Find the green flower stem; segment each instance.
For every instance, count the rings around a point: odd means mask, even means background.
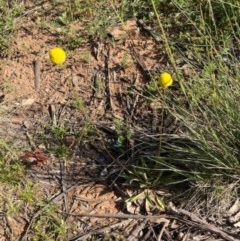
[[[180,85],[180,86],[186,96],[185,91],[185,89],[182,82],[180,77],[179,77],[176,64],[174,59],[173,54],[168,41],[166,34],[161,21],[158,12],[157,14],[156,6],[154,0],[151,0],[152,5],[154,13],[156,16],[158,25],[162,34],[164,40],[165,48],[169,57],[171,63],[173,67],[174,71],[176,75],[176,79],[177,79]]]

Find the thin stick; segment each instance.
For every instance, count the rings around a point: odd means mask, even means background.
[[[66,171],[65,170],[65,163],[64,159],[63,162],[60,158],[59,162],[60,166],[60,175],[61,183],[61,187],[63,194],[64,203],[65,207],[65,211],[68,212],[69,212],[69,205],[66,194],[66,186],[65,182],[64,177]],[[65,218],[67,218],[68,215],[67,214]]]
[[[104,233],[105,232],[108,230],[116,229],[118,227],[124,224],[129,222],[129,220],[123,220],[125,221],[121,221],[117,223],[115,223],[111,225],[105,226],[107,227],[100,228],[96,230],[92,230],[88,233],[87,234],[83,234],[77,235],[69,239],[69,241],[76,241],[85,240],[92,234]]]
[[[33,150],[35,150],[36,149],[36,145],[35,144],[32,137],[31,136],[27,130],[26,135],[27,137],[30,145]]]
[[[54,104],[50,104],[49,106],[49,110],[50,116],[51,117],[53,126],[56,126],[57,125],[56,112],[55,105]]]
[[[164,221],[163,224],[163,225],[160,232],[158,236],[158,241],[159,241],[163,240],[161,239],[164,231],[165,231],[166,227],[168,226],[170,221],[166,219],[165,223]]]
[[[34,86],[36,91],[37,91],[40,89],[41,77],[40,79],[41,73],[41,62],[40,58],[37,58],[34,62]]]
[[[100,218],[111,218],[128,219],[146,219],[150,220],[159,219],[161,221],[165,220],[166,216],[167,215],[153,215],[155,216],[147,215],[141,215],[123,214],[91,214],[87,213],[83,214],[67,213],[66,214],[73,216],[91,217]],[[61,211],[60,213],[62,213]]]

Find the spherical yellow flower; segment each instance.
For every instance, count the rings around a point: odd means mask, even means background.
[[[56,48],[52,48],[49,52],[49,55],[51,62],[57,65],[63,64],[66,60],[66,55],[65,51],[62,48],[58,47],[54,47]]]
[[[167,88],[172,85],[173,81],[173,80],[170,74],[166,72],[164,72],[160,75],[159,79],[159,83],[162,88]]]

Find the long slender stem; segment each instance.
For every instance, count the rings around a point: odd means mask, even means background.
[[[173,55],[171,48],[169,44],[169,42],[167,38],[166,33],[164,29],[158,13],[156,7],[154,0],[151,0],[152,5],[154,13],[157,19],[157,22],[159,27],[164,40],[165,48],[167,52],[169,59],[173,67],[174,71],[176,75],[176,79],[177,79],[180,85],[182,90],[184,93],[185,95],[185,89],[182,82],[177,70],[177,68]]]
[[[163,124],[164,122],[164,105],[162,108],[161,118],[160,129],[159,145],[158,155],[160,156],[161,155],[162,145],[163,127],[164,128]],[[164,100],[165,102],[165,97],[166,91],[164,88],[163,91]]]

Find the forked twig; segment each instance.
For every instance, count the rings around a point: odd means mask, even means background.
[[[169,222],[170,222],[167,218],[166,221],[163,222],[163,225],[160,232],[158,236],[158,241],[159,241],[163,240],[161,239],[164,231],[169,224]]]
[[[129,237],[128,235],[128,240],[135,241],[133,240],[138,240],[140,231],[143,230],[143,229],[145,226],[147,222],[146,218],[145,220],[141,222],[142,223],[136,225],[132,230],[130,233]]]

